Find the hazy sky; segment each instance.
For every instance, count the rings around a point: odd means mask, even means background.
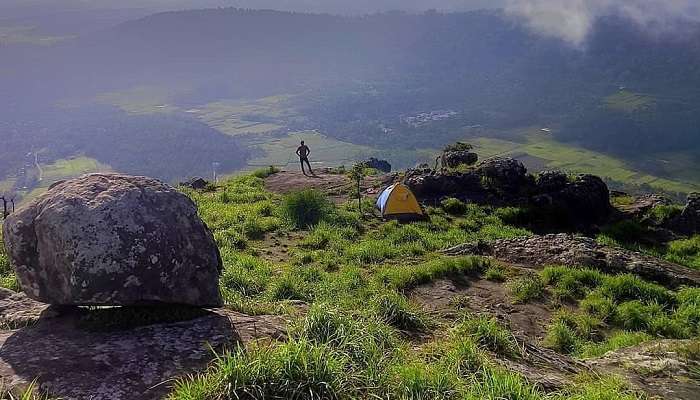
[[[61,6],[109,8],[151,8],[161,10],[167,9],[200,8],[228,6],[251,8],[269,8],[283,10],[307,11],[341,13],[370,13],[378,11],[393,10],[422,11],[433,8],[447,10],[461,10],[502,7],[506,0],[1,0],[5,7],[22,5],[20,6],[36,5],[57,7]]]
[[[506,9],[513,15],[523,18],[530,27],[544,34],[559,37],[577,46],[584,43],[597,18],[606,15],[621,15],[626,17],[645,28],[662,33],[675,32],[687,22],[700,22],[700,0],[509,0]]]

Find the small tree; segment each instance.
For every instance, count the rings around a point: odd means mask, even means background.
[[[350,173],[350,177],[355,181],[357,185],[357,189],[358,209],[362,216],[362,205],[361,184],[365,176],[365,163],[358,163],[352,166]]]

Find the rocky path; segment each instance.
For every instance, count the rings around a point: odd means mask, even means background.
[[[349,194],[353,188],[354,183],[345,175],[341,174],[329,173],[328,170],[318,170],[314,176],[305,176],[299,171],[282,171],[272,175],[265,179],[265,186],[266,190],[276,193],[282,194],[305,189],[314,189],[324,192],[334,203],[339,204],[346,202],[349,198]],[[382,175],[380,176],[366,177],[361,187],[364,195],[371,196],[377,196],[382,187],[389,184],[393,180],[393,175]]]

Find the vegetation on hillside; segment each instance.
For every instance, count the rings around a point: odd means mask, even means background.
[[[504,224],[497,209],[447,202],[444,208],[429,208],[430,220],[405,224],[360,218],[355,200],[337,207],[324,199],[321,193],[309,191],[280,196],[265,192],[262,178],[243,175],[225,183],[214,193],[189,192],[220,245],[225,267],[221,282],[228,307],[248,313],[287,313],[292,319],[289,338],[279,343],[256,343],[246,349],[236,348],[218,356],[208,372],[178,381],[170,399],[246,398],[320,398],[500,399],[589,398],[593,393],[600,398],[639,398],[623,382],[606,378],[586,378],[561,392],[545,393],[518,374],[504,369],[494,359],[520,357],[520,345],[507,327],[492,317],[460,311],[455,319],[429,314],[410,297],[411,289],[440,279],[488,276],[495,281],[507,280],[511,273],[501,266],[480,257],[442,257],[437,251],[459,243],[530,235],[528,231]],[[282,262],[269,258],[263,248],[287,235],[300,235]],[[543,294],[545,278],[534,288],[525,278],[510,284],[522,301],[530,301]],[[310,305],[308,311],[299,312],[298,301]],[[416,342],[417,335],[426,339]]]
[[[278,171],[271,167],[221,183],[214,191],[187,190],[218,243],[224,264],[220,283],[227,308],[250,314],[284,314],[290,322],[287,338],[277,342],[259,341],[242,348],[230,348],[217,356],[208,371],[176,381],[170,400],[265,398],[332,399],[386,398],[391,399],[644,399],[619,378],[600,376],[582,376],[562,390],[546,392],[518,373],[504,367],[500,359],[516,362],[524,357],[523,344],[504,322],[485,312],[467,311],[468,298],[454,298],[455,312],[444,315],[429,312],[412,296],[413,290],[441,279],[460,281],[485,279],[503,287],[513,303],[545,302],[560,310],[554,314],[542,344],[578,358],[598,357],[607,352],[658,338],[700,338],[700,293],[697,288],[667,289],[632,275],[608,275],[592,269],[551,266],[537,272],[525,271],[480,257],[446,257],[438,251],[457,244],[531,235],[528,231],[508,224],[512,210],[465,204],[451,198],[438,207],[428,207],[429,220],[402,224],[359,215],[356,200],[335,206],[319,191],[302,191],[280,196],[264,190],[264,178]],[[0,266],[6,286],[17,289],[6,258],[0,251]],[[695,237],[676,246],[677,255],[694,246]]]

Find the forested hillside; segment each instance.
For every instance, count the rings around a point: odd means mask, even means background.
[[[233,151],[234,146],[258,152],[254,144],[270,140],[226,137],[255,124],[270,124],[270,132],[315,130],[344,142],[371,146],[377,150],[408,151],[435,149],[455,140],[476,137],[496,138],[519,144],[532,139],[513,132],[525,127],[543,127],[555,141],[620,158],[628,169],[660,179],[678,181],[677,185],[657,185],[662,189],[686,191],[698,184],[700,105],[700,31],[697,26],[683,27],[683,35],[650,34],[618,16],[599,19],[583,49],[555,39],[536,35],[500,11],[410,14],[397,12],[355,17],[234,9],[213,9],[162,13],[122,24],[112,29],[47,46],[11,45],[0,49],[0,83],[8,94],[0,100],[0,120],[11,138],[3,149],[0,179],[17,173],[27,153],[45,149],[46,162],[85,153],[112,167],[172,179],[208,168],[212,158],[225,162],[229,172],[245,164],[247,151]],[[231,115],[222,114],[215,125],[202,114],[218,101],[245,102],[285,94],[284,110],[264,113],[240,107],[241,130],[220,129]],[[195,138],[190,146],[158,149],[141,145],[146,136],[156,143],[173,143],[166,138]],[[147,108],[124,94],[136,90],[156,97]],[[196,165],[181,167],[167,160],[182,157],[181,150],[198,159]],[[222,149],[221,143],[228,143],[231,161],[209,152],[209,148]],[[106,103],[122,109],[94,108],[95,103],[104,103],[105,92],[121,100]],[[47,146],[46,131],[61,146]],[[209,133],[201,135],[202,122],[209,124]],[[151,126],[149,135],[141,134],[143,124]],[[122,136],[106,135],[118,126]],[[410,156],[403,156],[401,164],[411,164]],[[131,152],[130,148],[152,150]],[[112,146],[118,136],[120,146]]]

